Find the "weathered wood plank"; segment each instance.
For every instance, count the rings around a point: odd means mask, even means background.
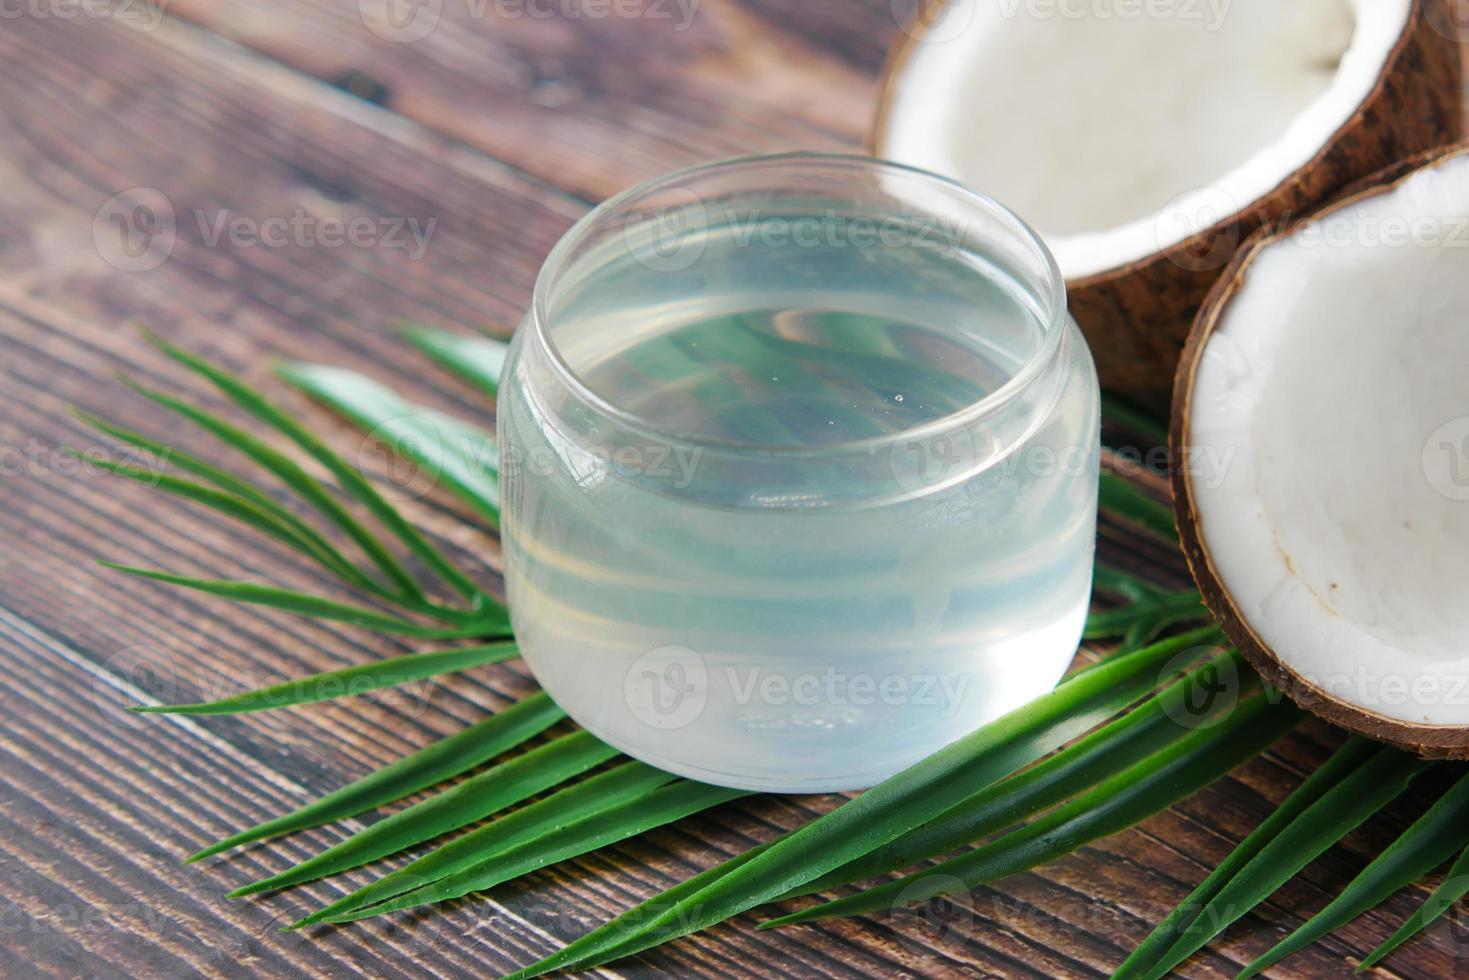
[[[594,201],[668,169],[722,156],[795,149],[838,149],[859,146],[868,124],[878,65],[912,4],[910,0],[824,0],[820,4],[732,0],[626,0],[615,5],[592,0],[455,0],[403,6],[399,29],[383,18],[386,3],[373,0],[172,0],[169,11],[320,79],[354,88],[394,111]]]
[[[822,38],[817,13],[710,1],[717,34],[694,36],[669,67],[630,58],[631,33],[596,67],[582,64],[605,36],[587,25],[520,25],[509,41],[522,59],[560,50],[600,94],[553,110],[529,99],[481,133],[458,132],[440,117],[508,97],[497,80],[465,86],[478,37],[469,24],[441,31],[450,49],[399,45],[402,61],[320,33],[347,5],[262,6],[252,31],[300,50],[266,52],[326,77],[335,51],[400,72],[405,93],[424,75],[435,85],[409,123],[186,26],[167,21],[151,34],[104,21],[18,18],[0,36],[0,81],[19,97],[0,109],[0,446],[22,449],[23,472],[0,479],[0,657],[17,685],[0,703],[0,748],[6,783],[0,814],[0,906],[17,910],[23,941],[0,945],[26,971],[94,975],[122,962],[130,973],[454,975],[516,966],[651,893],[831,806],[831,799],[763,799],[739,803],[481,898],[422,915],[302,936],[275,933],[280,917],[341,893],[336,880],[259,902],[225,903],[218,894],[340,840],[347,826],[309,832],[194,870],[174,862],[213,837],[282,811],[505,704],[532,688],[519,664],[493,668],[427,687],[418,698],[382,698],[205,723],[123,716],[117,703],[138,698],[182,699],[403,651],[407,644],[169,591],[96,569],[92,556],[325,587],[310,569],[195,511],[92,473],[66,474],[57,446],[94,444],[64,410],[73,401],[212,456],[207,444],[106,380],[116,369],[220,403],[138,341],[124,321],[136,315],[268,385],[270,355],[302,356],[366,369],[421,401],[488,418],[487,408],[414,358],[382,326],[395,315],[506,333],[526,300],[539,259],[590,198],[738,138],[761,150],[823,126],[807,115],[847,119],[820,138],[848,142],[873,56],[871,16]],[[937,933],[910,915],[772,934],[754,932],[750,918],[652,954],[629,971],[757,977],[777,962],[802,975],[1099,976],[1317,761],[1330,734],[1316,729],[1147,826],[977,895],[973,917]],[[287,218],[438,219],[423,256],[392,247],[270,246],[209,239],[220,217]],[[174,249],[157,268],[133,273],[108,263],[92,238],[98,212],[114,193],[139,186],[164,194],[180,219]],[[1404,818],[1397,812],[1318,864],[1271,909],[1295,919],[1321,903]],[[1399,897],[1390,909],[1289,963],[1279,976],[1331,976],[1385,935],[1412,903]],[[496,546],[452,504],[432,497],[409,504],[416,518],[492,580]],[[1104,553],[1161,581],[1186,581],[1170,547],[1112,522],[1103,527]],[[1267,944],[1257,920],[1190,968],[1190,976],[1226,975]],[[1440,941],[1393,962],[1403,976],[1449,976],[1456,950]],[[347,430],[292,399],[349,447]],[[525,147],[525,134],[565,125],[539,146]],[[453,141],[489,148],[525,173]],[[202,23],[205,4],[181,4]]]

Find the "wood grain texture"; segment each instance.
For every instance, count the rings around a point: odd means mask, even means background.
[[[167,10],[314,77],[361,92],[381,105],[593,201],[661,172],[715,157],[782,150],[856,148],[867,127],[880,61],[915,0],[824,0],[818,5],[776,0],[619,0],[614,9],[609,0],[430,0],[397,8],[403,17],[388,21],[386,0],[171,0]]]
[[[66,412],[75,403],[217,459],[209,445],[112,381],[118,370],[219,406],[219,399],[140,342],[129,321],[138,318],[268,386],[271,357],[290,356],[347,365],[380,377],[416,400],[485,420],[490,407],[415,356],[386,327],[397,316],[505,335],[518,318],[542,255],[594,197],[678,163],[732,150],[856,143],[891,14],[888,3],[704,2],[696,26],[669,38],[620,21],[522,19],[507,25],[460,17],[445,0],[445,24],[420,43],[386,43],[364,29],[355,1],[174,2],[156,27],[92,17],[7,18],[0,39],[0,161],[0,657],[9,680],[0,703],[0,964],[4,976],[482,976],[522,964],[650,894],[832,806],[832,798],[752,798],[444,909],[307,935],[277,933],[283,919],[370,880],[362,871],[258,901],[225,902],[222,892],[312,854],[361,824],[320,828],[185,870],[178,859],[221,835],[293,807],[509,703],[534,687],[520,664],[499,665],[412,690],[299,710],[204,721],[124,714],[122,704],[193,699],[408,650],[401,642],[173,591],[98,569],[94,557],[328,589],[312,568],[191,508],[75,464],[59,448],[99,446]],[[1332,731],[1311,725],[1223,782],[1141,827],[976,895],[952,916],[903,915],[761,934],[748,918],[617,966],[624,975],[1100,977],[1337,742]],[[1189,976],[1226,977],[1328,898],[1422,806],[1425,790],[1351,837],[1186,970]],[[258,244],[213,232],[234,217],[257,223],[296,216],[368,219],[379,230],[411,217],[435,229],[421,257],[391,245]],[[1342,976],[1414,906],[1406,894],[1274,971],[1277,976]],[[130,272],[109,200],[158,194],[175,213],[172,249],[154,269]],[[454,503],[433,493],[403,506],[450,551],[495,584],[496,544]],[[1175,586],[1187,580],[1174,548],[1110,520],[1100,534],[1105,557]],[[1401,976],[1450,977],[1467,949],[1447,924],[1388,965]],[[281,395],[373,468],[379,461],[343,428],[297,399]]]

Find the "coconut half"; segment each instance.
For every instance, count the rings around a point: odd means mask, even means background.
[[[930,0],[904,33],[888,64],[870,146],[874,154],[949,175],[1005,202],[1043,234],[1068,280],[1072,312],[1088,335],[1105,387],[1152,406],[1167,406],[1174,367],[1197,307],[1244,237],[1258,227],[1316,206],[1348,184],[1393,162],[1460,138],[1459,55],[1445,16],[1429,16],[1439,0],[1034,0]]]
[[[1260,232],[1240,251],[1200,312],[1179,368],[1173,425],[1175,503],[1186,556],[1204,597],[1225,630],[1263,675],[1307,708],[1349,729],[1438,756],[1469,757],[1469,150],[1469,143],[1396,166],[1325,209],[1278,232]]]

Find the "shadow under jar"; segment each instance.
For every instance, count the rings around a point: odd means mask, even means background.
[[[857,157],[793,154],[722,161],[674,174],[622,193],[588,214],[558,243],[538,277],[530,314],[514,340],[499,397],[506,579],[515,635],[536,678],[579,724],[633,757],[696,780],[771,791],[812,792],[867,787],[1054,686],[1073,656],[1087,611],[1094,549],[1100,408],[1090,353],[1068,314],[1058,269],[1038,237],[1005,208],[953,182],[913,169]]]

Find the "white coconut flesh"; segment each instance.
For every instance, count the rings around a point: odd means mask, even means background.
[[[1248,627],[1283,666],[1329,699],[1412,726],[1469,726],[1469,156],[1459,155],[1415,173],[1392,190],[1365,198],[1304,226],[1255,254],[1195,361],[1191,400],[1187,402],[1188,486],[1212,574]]]
[[[919,26],[893,69],[879,126],[877,155],[946,174],[1006,203],[1041,232],[1070,280],[1129,264],[1183,241],[1263,197],[1312,159],[1369,96],[1411,14],[1411,0],[1001,0],[951,0],[925,29]]]

